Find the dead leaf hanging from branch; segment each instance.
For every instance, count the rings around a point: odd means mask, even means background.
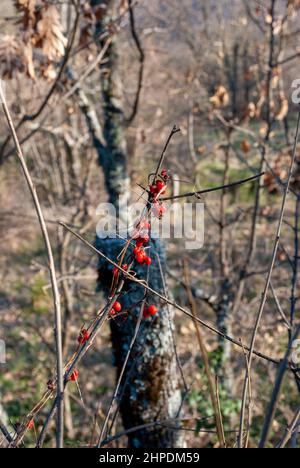
[[[213,106],[218,108],[225,107],[229,104],[230,98],[228,92],[224,86],[219,86],[216,91],[214,97],[213,95],[210,99],[210,101]]]
[[[25,68],[23,49],[22,44],[13,36],[9,35],[5,35],[0,37],[0,65],[1,75],[6,78],[11,79],[16,73],[20,72],[24,72]]]
[[[280,121],[284,120],[288,113],[289,109],[289,103],[287,99],[282,99],[281,102],[281,106],[279,111],[276,116],[276,120]]]
[[[33,27],[35,21],[37,0],[15,0],[15,6],[17,10],[23,14],[22,21],[24,29],[28,30],[28,29]]]
[[[36,26],[36,34],[33,38],[33,42],[36,47],[41,48],[44,54],[50,62],[58,60],[64,55],[67,44],[67,40],[63,33],[63,28],[60,19],[60,15],[56,7],[52,5],[44,8],[41,12],[41,17]]]

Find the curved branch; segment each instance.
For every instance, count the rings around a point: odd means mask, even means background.
[[[140,69],[139,67],[138,82],[137,89],[135,99],[133,106],[132,112],[130,116],[127,120],[127,125],[131,124],[137,115],[143,83],[144,71],[145,55],[140,39],[136,30],[135,17],[134,11],[133,4],[132,0],[128,0],[129,12],[130,23],[131,33],[137,49],[139,53]]]

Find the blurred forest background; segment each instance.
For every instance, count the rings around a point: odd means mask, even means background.
[[[174,123],[182,130],[171,139],[164,166],[180,182],[181,193],[216,187],[265,173],[259,180],[204,195],[200,201],[205,202],[205,244],[201,250],[187,251],[182,240],[165,241],[167,264],[165,278],[167,294],[183,308],[242,344],[242,349],[175,309],[173,337],[176,342],[176,372],[183,404],[171,429],[181,434],[179,445],[193,448],[229,446],[276,447],[289,433],[284,445],[299,447],[299,369],[291,367],[292,347],[299,334],[298,285],[300,194],[300,159],[298,150],[273,271],[255,338],[255,349],[271,360],[254,356],[243,415],[244,427],[241,440],[241,409],[248,355],[246,348],[250,345],[272,259],[272,254],[292,157],[298,110],[291,100],[293,80],[300,78],[300,2],[296,0],[166,0],[110,1],[2,0],[0,15],[0,73],[5,86],[6,99],[46,218],[54,253],[62,305],[64,363],[76,352],[78,332],[105,306],[106,296],[97,285],[98,256],[56,222],[64,222],[93,244],[97,222],[96,206],[121,193],[130,178],[130,197],[134,201],[149,182]],[[26,423],[18,444],[33,448],[49,411],[49,400],[33,417],[32,409],[40,402],[55,371],[56,353],[53,329],[53,303],[45,247],[30,195],[19,164],[3,112],[0,117],[0,321],[0,339],[6,342],[7,362],[0,365],[0,420],[13,438]],[[109,321],[114,320],[120,334],[127,323],[113,318],[106,322],[79,366],[78,386],[70,382],[65,393],[65,447],[96,445],[115,390],[116,379]],[[116,170],[101,160],[101,151],[118,125],[123,129],[115,141],[129,155]],[[128,439],[121,432],[130,426],[122,408],[123,422],[117,410],[105,436],[109,447],[125,447]],[[55,423],[51,422],[44,440],[45,447],[55,447]],[[119,89],[104,88],[112,75]],[[139,423],[150,423],[145,411]],[[148,375],[149,382],[155,386],[156,376]],[[0,440],[5,446],[5,430]],[[172,183],[167,194],[172,195]]]

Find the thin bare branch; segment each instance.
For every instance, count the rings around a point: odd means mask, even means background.
[[[62,326],[61,309],[60,296],[57,282],[55,264],[50,240],[45,220],[33,180],[31,176],[21,148],[19,141],[6,101],[2,87],[0,82],[0,98],[3,110],[14,141],[18,158],[31,194],[46,247],[49,264],[49,268],[54,302],[55,322],[56,357],[57,377],[57,405],[58,409],[57,430],[57,447],[59,448],[63,447],[64,418],[63,405],[63,370],[62,347]]]

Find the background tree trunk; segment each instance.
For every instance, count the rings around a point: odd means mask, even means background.
[[[156,303],[160,311],[154,319],[143,320],[121,385],[119,399],[121,412],[125,429],[158,421],[173,419],[179,416],[182,401],[178,381],[177,364],[173,338],[173,313],[166,305],[160,304],[153,298],[148,298],[149,302]],[[97,126],[91,120],[92,112],[86,112],[88,125],[99,157],[99,163],[103,169],[110,203],[114,204],[120,217],[130,197],[130,182],[127,171],[128,159],[122,96],[122,86],[117,68],[118,56],[117,38],[114,38],[106,57],[105,67],[101,71],[104,122],[103,129],[104,145],[94,131]],[[125,289],[126,293],[121,299],[124,310],[129,311],[127,320],[122,323],[111,321],[111,328],[116,367],[119,375],[133,337],[141,307],[140,303],[144,298],[144,289],[137,285],[129,284]],[[182,435],[174,427],[172,422],[173,429],[157,426],[136,432],[129,436],[129,447],[160,448],[183,447]],[[159,240],[151,240],[151,256],[153,261],[149,275],[149,286],[164,295],[164,282],[160,268],[165,272],[165,252]],[[98,238],[96,243],[98,248],[115,261],[124,246],[124,241],[111,239],[103,240]],[[99,285],[104,292],[108,292],[111,285],[112,275],[112,268],[100,260],[99,269]],[[105,20],[97,24],[96,33],[98,38],[102,28],[113,18],[114,1],[108,1],[108,11]],[[147,269],[143,267],[134,269],[140,278],[146,279]],[[91,0],[92,7],[102,2]],[[100,41],[99,49],[104,45]],[[85,102],[86,111],[89,103]]]

